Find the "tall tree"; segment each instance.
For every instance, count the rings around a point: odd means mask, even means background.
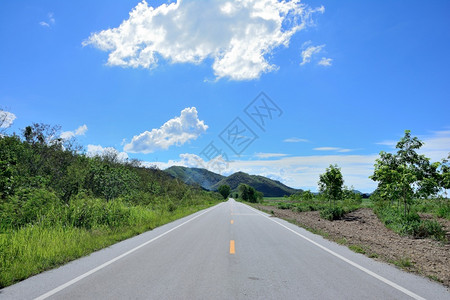
[[[380,153],[380,157],[376,161],[374,173],[370,178],[378,183],[377,189],[382,197],[389,200],[391,204],[396,198],[399,206],[401,201],[403,204],[405,217],[409,213],[411,205],[414,199],[419,198],[425,198],[431,195],[436,194],[439,190],[439,178],[438,169],[441,163],[430,163],[430,159],[416,152],[424,144],[416,137],[412,137],[410,131],[406,130],[403,138],[397,143],[396,148],[398,149],[396,154],[387,153],[383,151]]]
[[[227,199],[229,195],[231,190],[229,185],[221,185],[218,189],[219,193],[221,194],[224,199]]]
[[[339,199],[341,198],[343,185],[344,181],[340,168],[336,165],[330,165],[326,170],[325,174],[320,175],[319,181],[318,183],[320,192],[324,193],[327,198],[329,199],[330,203],[330,207]]]

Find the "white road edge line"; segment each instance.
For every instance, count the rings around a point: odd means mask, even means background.
[[[222,205],[225,202],[223,202],[211,208],[210,208],[205,211],[186,221],[150,240],[114,258],[91,270],[71,280],[40,296],[34,299],[37,300],[42,300],[47,298],[70,286],[83,279],[98,271],[115,262],[126,256],[147,245],[167,234],[184,225],[199,217],[216,208]]]
[[[373,277],[396,289],[413,298],[419,300],[426,300],[422,297],[395,283],[379,275],[356,263],[327,248],[314,241],[303,235],[288,227],[269,217],[257,210],[249,206],[246,206],[250,209],[256,212],[262,216],[278,224],[286,229],[308,241],[318,247],[334,256],[351,265]]]

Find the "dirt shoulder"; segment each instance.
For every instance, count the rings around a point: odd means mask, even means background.
[[[346,215],[343,220],[328,221],[320,218],[319,212],[296,212],[289,210],[283,210],[272,206],[256,205],[256,208],[269,212],[277,217],[292,221],[305,228],[320,234],[329,239],[348,246],[353,250],[364,254],[375,259],[394,264],[404,269],[430,278],[440,282],[450,288],[450,242],[444,243],[429,239],[417,239],[401,236],[386,228],[370,208],[362,208]],[[450,232],[450,220],[440,219],[439,222],[443,224],[446,230]]]

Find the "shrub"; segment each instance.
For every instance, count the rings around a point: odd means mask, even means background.
[[[320,217],[324,219],[332,221],[332,220],[336,220],[342,218],[344,214],[345,213],[343,209],[339,207],[335,207],[331,208],[326,208],[321,211],[320,212]]]
[[[432,237],[433,239],[444,241],[445,239],[445,233],[440,223],[435,220],[421,220],[419,215],[415,212],[412,212],[406,216],[396,209],[388,206],[382,207],[376,207],[375,212],[383,223],[389,228],[398,233],[402,235],[409,235],[418,238]]]
[[[8,198],[1,203],[0,204],[0,219],[2,229],[11,228],[16,229],[30,223],[32,224],[46,221],[50,222],[54,221],[55,217],[50,220],[45,220],[56,215],[55,211],[62,209],[62,203],[53,192],[43,189],[21,188],[23,189],[18,190],[15,195]]]
[[[129,209],[119,198],[108,202],[104,200],[96,198],[87,198],[83,199],[75,198],[70,201],[68,209],[67,218],[69,224],[75,227],[90,229],[101,226],[115,227],[128,224],[130,213]]]
[[[286,203],[280,202],[277,207],[280,209],[290,209],[294,206],[290,203]]]

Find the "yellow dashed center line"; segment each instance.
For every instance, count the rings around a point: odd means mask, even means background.
[[[234,240],[230,240],[230,254],[235,254],[235,242]]]

